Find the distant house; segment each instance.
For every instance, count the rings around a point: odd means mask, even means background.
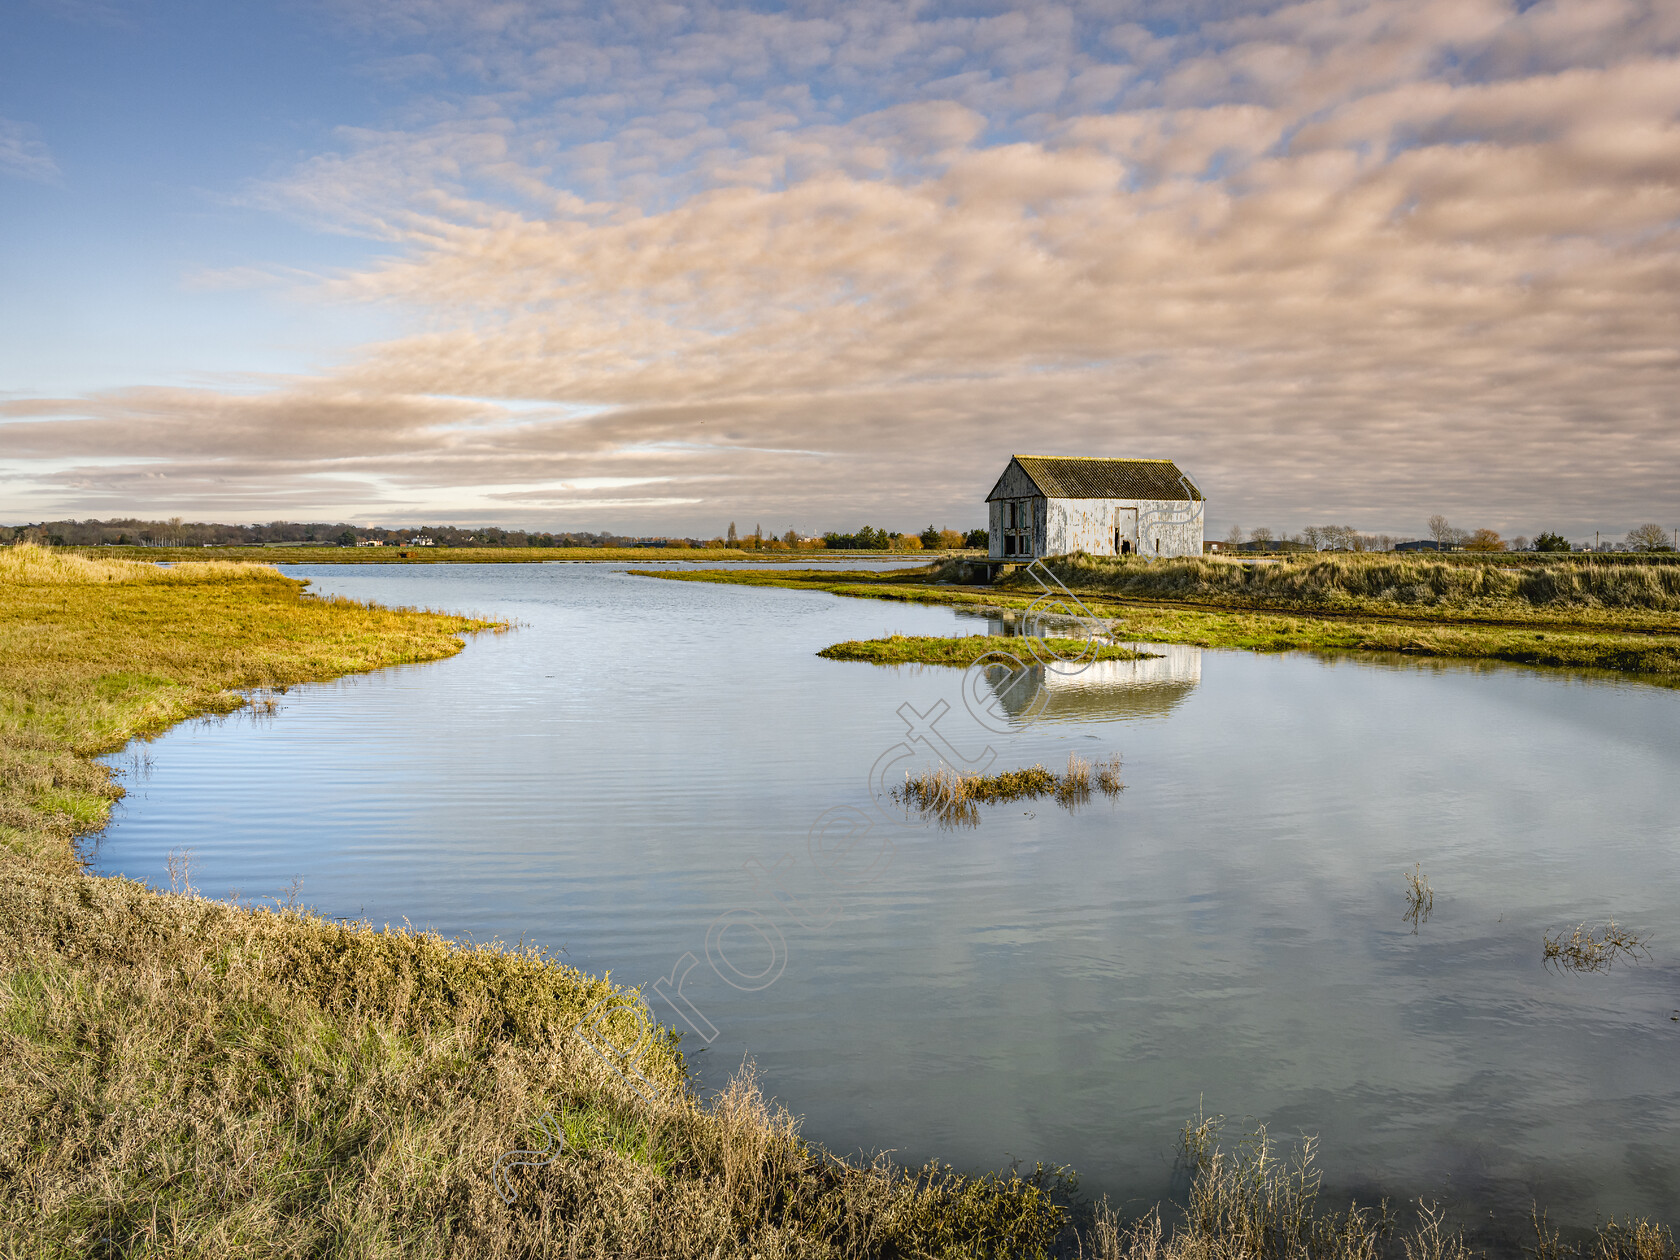
[[[1031,558],[1082,551],[1093,555],[1200,556],[1203,552],[1204,495],[1171,460],[1020,456],[1013,457],[988,496],[990,559]]]

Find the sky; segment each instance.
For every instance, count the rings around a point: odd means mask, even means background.
[[[983,525],[985,496],[1013,452],[1175,458],[1208,494],[1208,532],[1331,522],[1415,537],[1435,512],[1466,528],[1616,537],[1644,521],[1680,526],[1680,11],[1674,0],[1220,0],[1080,0],[1061,4],[582,2],[572,0],[9,0],[0,12],[0,520],[171,515],[232,522],[313,519],[716,535],[731,521],[772,531]]]

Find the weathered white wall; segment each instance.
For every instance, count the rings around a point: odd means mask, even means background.
[[[988,553],[991,558],[1003,558],[1004,501],[1009,500],[1025,501],[1039,499],[1034,515],[1034,544],[1041,546],[1044,524],[1043,504],[1036,486],[1016,462],[1012,459],[992,491],[988,517],[989,545]]]
[[[1004,559],[1003,540],[1006,501],[1031,502],[1033,519],[1032,554],[1042,556],[1084,551],[1096,555],[1115,555],[1114,530],[1118,526],[1137,554],[1152,556],[1201,556],[1203,541],[1204,504],[1182,501],[1095,499],[1043,499],[1028,475],[1012,460],[993,488],[988,505],[989,557]]]
[[[1203,504],[1184,501],[1078,499],[1050,499],[1046,505],[1046,522],[1040,554],[1055,555],[1081,551],[1096,555],[1116,555],[1113,535],[1116,525],[1122,526],[1123,538],[1133,541],[1137,553],[1149,556],[1201,556],[1203,539]],[[1132,523],[1135,512],[1135,538]]]

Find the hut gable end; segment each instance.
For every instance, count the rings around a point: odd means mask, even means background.
[[[1019,499],[1035,497],[1044,497],[1044,492],[1039,488],[1021,465],[1018,458],[1013,457],[987,498],[988,502],[1009,499]]]

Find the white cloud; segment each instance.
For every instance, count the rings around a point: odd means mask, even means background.
[[[1174,455],[1198,472],[1221,515],[1287,527],[1324,517],[1402,531],[1436,510],[1518,532],[1589,524],[1611,495],[1642,517],[1680,506],[1673,478],[1680,355],[1680,23],[1654,4],[1402,0],[1209,7],[1211,17],[1165,25],[1147,4],[1034,6],[984,19],[874,2],[767,14],[696,4],[577,17],[562,5],[431,3],[349,6],[347,19],[410,33],[389,55],[471,85],[414,103],[412,126],[360,129],[249,198],[319,225],[386,241],[385,260],[323,281],[321,300],[386,302],[411,313],[411,333],[349,354],[340,370],[256,397],[142,389],[65,402],[14,403],[7,445],[22,459],[127,451],[176,494],[294,486],[312,503],[338,478],[410,501],[456,494],[540,525],[542,512],[591,506],[620,528],[779,512],[808,526],[929,515],[966,523],[1009,450]],[[58,484],[82,506],[146,492],[143,481],[90,465]],[[649,481],[670,483],[646,499],[607,491]]]
[[[60,181],[61,172],[48,146],[39,138],[37,129],[22,122],[0,117],[0,174],[43,183],[56,183]]]

